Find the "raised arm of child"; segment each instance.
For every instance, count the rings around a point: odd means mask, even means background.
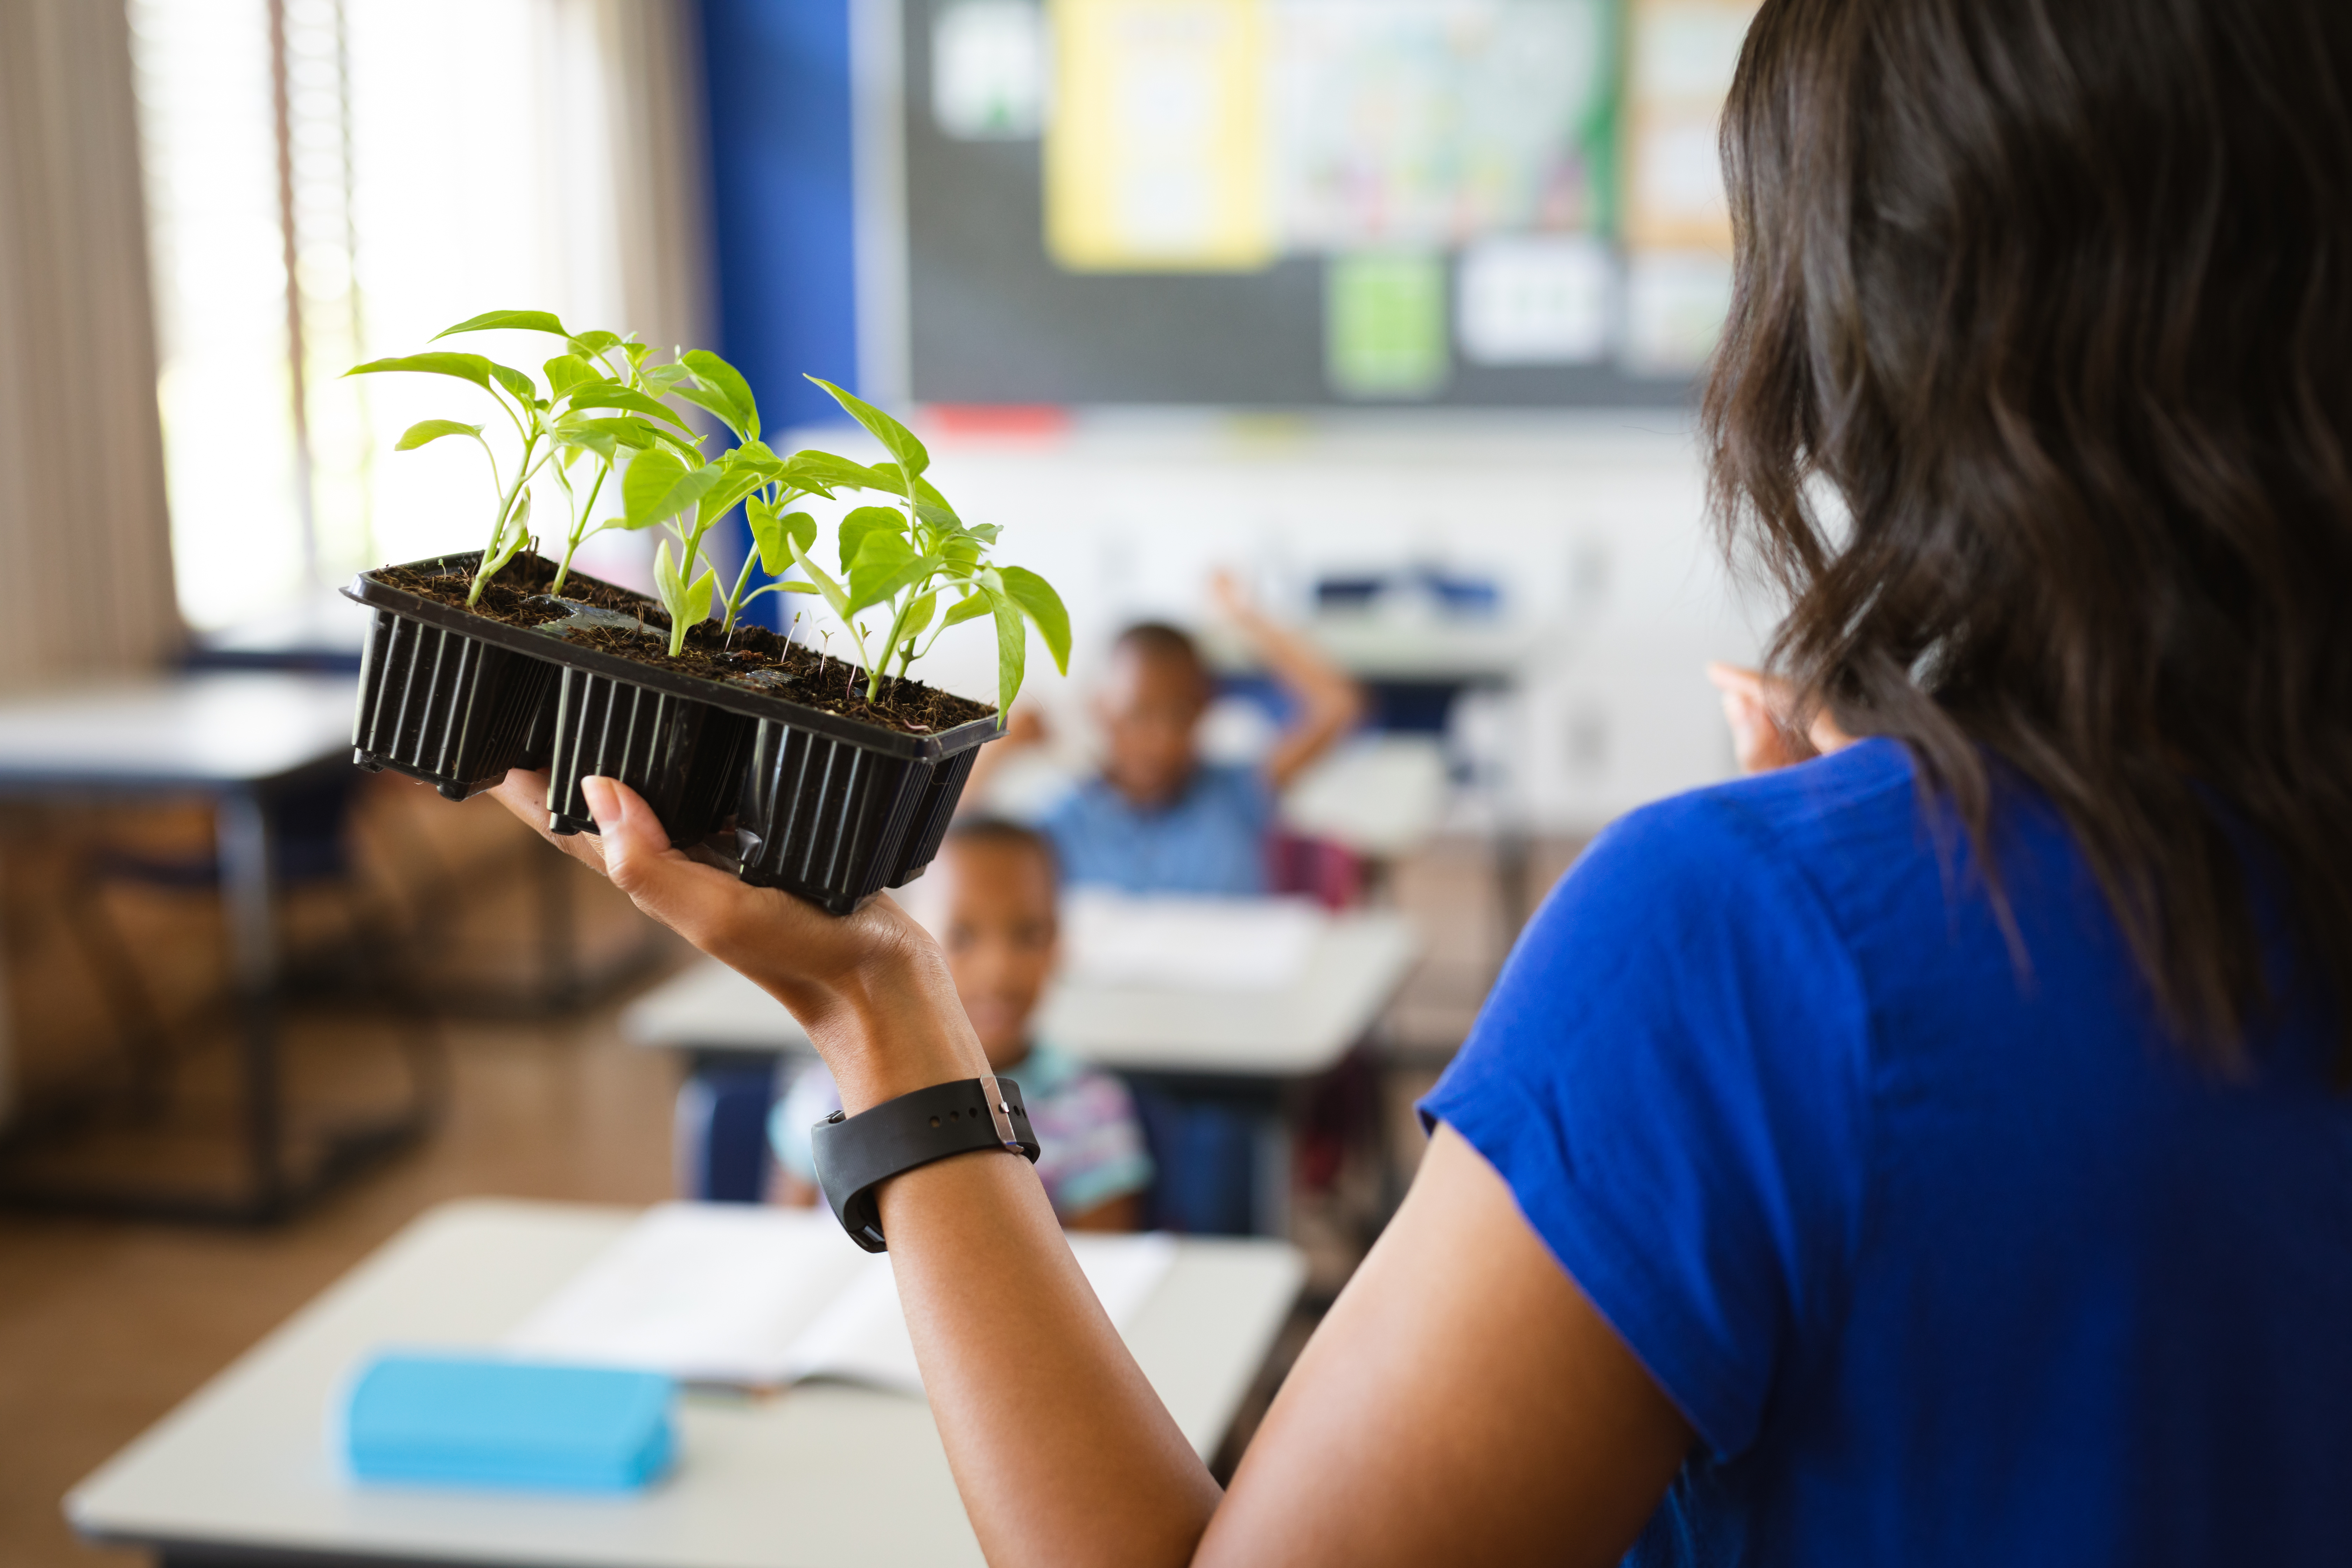
[[[1303,636],[1264,615],[1251,602],[1230,573],[1220,569],[1211,579],[1212,594],[1220,613],[1235,625],[1275,676],[1297,700],[1300,712],[1276,745],[1265,764],[1268,784],[1278,793],[1362,720],[1365,703],[1360,687]]]

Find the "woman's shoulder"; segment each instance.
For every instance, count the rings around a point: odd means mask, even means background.
[[[1873,903],[1889,883],[1938,884],[1936,837],[1928,831],[1909,753],[1898,742],[1874,739],[1802,764],[1695,790],[1638,808],[1598,834],[1555,895],[1556,901],[1636,906],[1665,913],[1692,903],[1716,913],[1801,903],[1841,913],[1857,902]]]
[[[1654,847],[1693,838],[1717,848],[1750,844],[1778,856],[1851,843],[1857,832],[1880,838],[1891,824],[1907,835],[1918,819],[1916,776],[1909,752],[1896,741],[1872,738],[1806,763],[1699,788],[1637,808],[1611,826],[1601,838],[1632,837]]]

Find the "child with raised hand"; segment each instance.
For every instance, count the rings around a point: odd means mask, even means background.
[[[1134,1106],[1123,1084],[1033,1037],[1033,1016],[1058,954],[1057,879],[1052,847],[1036,830],[998,819],[971,818],[957,823],[909,903],[929,920],[944,950],[958,996],[994,1071],[1018,1082],[1043,1150],[1035,1168],[1057,1215],[1070,1230],[1118,1231],[1140,1227],[1143,1193],[1155,1174]],[[788,1203],[809,1204],[818,1199],[809,1130],[842,1107],[833,1078],[820,1062],[804,1068],[770,1116],[770,1140],[782,1175],[779,1195]]]
[[[1220,571],[1211,582],[1218,610],[1236,626],[1297,703],[1297,715],[1265,760],[1255,765],[1209,764],[1200,755],[1198,730],[1215,690],[1210,672],[1192,637],[1173,626],[1150,622],[1130,626],[1117,638],[1093,706],[1106,745],[1102,769],[1047,811],[1040,824],[1054,841],[1066,881],[1133,892],[1246,896],[1265,892],[1267,844],[1279,793],[1355,725],[1364,707],[1360,689],[1307,640],[1261,614]],[[1045,739],[1043,724],[1027,710],[1016,715],[1008,739],[983,750],[964,798],[983,799],[989,773],[1018,747]]]

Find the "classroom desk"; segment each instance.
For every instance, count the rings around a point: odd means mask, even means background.
[[[321,590],[289,606],[237,625],[196,635],[184,657],[184,668],[198,670],[254,670],[359,675],[371,619],[368,611],[335,592]]]
[[[182,1217],[256,1221],[274,1218],[369,1155],[416,1134],[427,1113],[420,1097],[393,1118],[344,1130],[307,1179],[289,1172],[275,1005],[280,967],[273,895],[274,810],[282,793],[350,763],[355,683],[348,678],[283,673],[204,673],[157,678],[0,700],[0,798],[74,800],[202,796],[212,802],[230,965],[242,1023],[242,1110],[247,1191],[232,1200],[31,1184],[0,1186],[10,1200]]]
[[[1296,628],[1334,663],[1365,687],[1371,700],[1371,726],[1391,731],[1444,733],[1454,701],[1465,690],[1513,685],[1539,643],[1531,628],[1515,621],[1387,613],[1377,611],[1325,611],[1298,623]],[[1200,637],[1203,654],[1214,671],[1228,677],[1259,674],[1264,668],[1254,649],[1235,629],[1220,625],[1205,627]]]
[[[1220,993],[1062,984],[1051,990],[1041,1012],[1037,1033],[1081,1058],[1181,1099],[1221,1102],[1249,1119],[1256,1152],[1253,1229],[1261,1236],[1287,1234],[1290,1104],[1302,1086],[1329,1071],[1368,1032],[1420,957],[1421,941],[1407,918],[1390,910],[1357,910],[1331,916],[1293,984],[1279,991]],[[657,987],[624,1012],[624,1036],[639,1047],[684,1051],[693,1071],[741,1066],[743,1058],[807,1053],[807,1037],[785,1009],[746,979],[709,960]]]
[[[810,1384],[766,1399],[688,1395],[680,1407],[680,1462],[672,1477],[638,1497],[583,1499],[417,1489],[357,1489],[343,1479],[329,1443],[329,1414],[356,1359],[379,1345],[490,1346],[624,1229],[635,1214],[619,1208],[473,1199],[444,1205],[417,1221],[68,1494],[63,1506],[74,1527],[91,1541],[157,1549],[165,1565],[430,1563],[504,1568],[823,1568],[829,1564],[938,1565],[981,1563],[928,1406],[919,1400],[845,1385]],[[1281,1243],[1188,1240],[1126,1336],[1139,1363],[1198,1453],[1213,1455],[1264,1360],[1305,1275],[1299,1253]]]
[[[1037,1032],[1085,1059],[1123,1071],[1278,1080],[1304,1079],[1328,1070],[1366,1032],[1420,956],[1421,942],[1409,920],[1391,910],[1364,910],[1335,914],[1321,932],[1294,984],[1279,991],[1215,993],[1056,984],[1044,1005]],[[623,1012],[622,1033],[635,1046],[715,1056],[767,1056],[809,1052],[806,1034],[782,1005],[727,966],[707,959],[647,994]]]

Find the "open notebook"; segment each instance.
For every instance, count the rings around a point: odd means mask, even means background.
[[[1279,991],[1297,982],[1328,920],[1320,909],[1306,899],[1139,896],[1083,887],[1065,893],[1063,913],[1066,981],[1074,984],[1108,989],[1259,992]]]
[[[887,1255],[866,1254],[847,1237],[829,1212],[730,1205],[667,1204],[650,1210],[509,1334],[507,1348],[533,1357],[666,1373],[683,1381],[765,1388],[814,1376],[843,1379],[919,1395],[923,1390]],[[1114,1325],[1124,1331],[1171,1264],[1175,1243],[1165,1235],[1070,1237],[1074,1254]]]

